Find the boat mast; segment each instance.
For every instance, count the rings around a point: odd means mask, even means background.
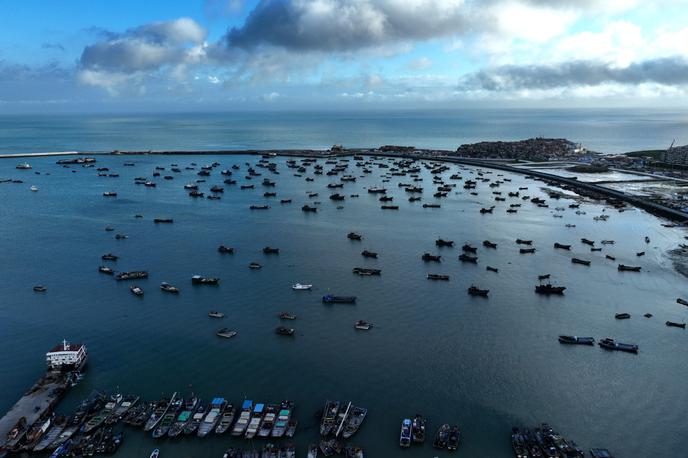
[[[341,431],[344,426],[349,411],[352,404],[350,400],[347,406],[347,408],[342,418],[342,420],[336,432],[335,437],[338,437],[341,432]]]

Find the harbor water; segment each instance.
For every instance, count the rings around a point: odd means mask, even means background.
[[[458,185],[434,210],[411,202],[399,183],[411,182],[407,176],[382,183],[383,168],[364,176],[351,160],[348,172],[361,177],[337,191],[347,196],[344,202],[331,202],[326,185],[339,177],[317,176],[309,183],[285,167],[286,158],[276,157],[279,174],[253,178],[255,189],[241,190],[248,162],[255,165],[260,156],[99,156],[96,167],[107,167],[120,178],[98,177],[95,168],[57,166],[54,158],[30,158],[34,170],[15,170],[16,160],[0,159],[0,178],[22,179],[23,184],[0,183],[0,292],[0,410],[6,411],[44,370],[44,352],[63,339],[87,344],[90,356],[86,377],[67,395],[57,411],[67,414],[94,390],[137,394],[152,400],[176,391],[185,396],[194,393],[208,400],[221,395],[237,405],[245,398],[261,402],[295,401],[299,427],[294,441],[303,457],[308,443],[319,440],[316,413],[329,398],[368,407],[368,417],[351,442],[362,445],[371,458],[452,456],[427,444],[401,451],[398,446],[400,421],[419,412],[428,417],[431,436],[442,423],[459,424],[463,436],[457,456],[511,457],[511,426],[532,426],[543,421],[584,448],[607,447],[618,457],[685,456],[687,423],[687,331],[665,326],[665,321],[685,322],[688,312],[675,298],[688,296],[685,279],[675,271],[666,253],[684,240],[685,229],[662,227],[662,220],[632,208],[621,212],[597,202],[582,200],[579,214],[567,207],[574,199],[550,200],[540,184],[521,175],[502,174],[511,180],[494,189],[479,181],[476,197]],[[117,456],[145,457],[157,446],[163,458],[220,457],[228,446],[262,446],[262,442],[215,436],[156,441],[142,431],[125,428],[125,441]],[[237,186],[226,186],[221,200],[193,199],[182,186],[201,177],[185,166],[221,163],[200,186],[201,192],[223,182],[219,170],[238,164]],[[560,345],[559,334],[612,338],[640,346],[638,355],[606,351],[598,347]],[[118,254],[115,271],[149,270],[149,279],[122,283],[97,271],[103,253]],[[173,180],[156,179],[156,188],[134,185],[134,177],[151,177],[158,165],[168,174],[171,162],[183,169]],[[510,192],[528,186],[527,195],[547,199],[548,209],[517,198],[495,203],[492,191]],[[564,296],[540,296],[533,293],[540,273],[567,288]],[[282,310],[296,314],[294,338],[274,334]],[[382,211],[378,197],[365,189],[385,184],[399,211]],[[323,305],[320,298],[326,293],[358,296],[356,305]],[[457,261],[463,243],[478,247],[478,265]],[[218,286],[191,286],[194,273],[221,278]],[[423,202],[434,202],[431,174],[423,168]],[[596,253],[579,241],[583,238],[616,240]],[[351,273],[353,267],[382,268],[381,277],[360,277]],[[459,172],[465,179],[476,178],[476,169],[451,165],[443,177]],[[520,254],[516,238],[533,239],[535,254]],[[473,284],[490,290],[488,299],[468,296],[466,289]],[[263,198],[265,177],[275,180],[275,198]],[[228,340],[215,337],[220,326],[235,329],[239,335]],[[158,288],[163,280],[180,288],[180,295],[165,294]],[[617,263],[642,266],[641,273],[617,272]],[[443,255],[441,264],[421,262],[423,252]],[[353,326],[359,318],[375,324],[370,331],[356,331]],[[427,273],[449,274],[449,282],[428,282]],[[318,213],[303,213],[301,205],[321,201]],[[454,240],[455,248],[436,248],[437,237]],[[292,291],[295,282],[314,284],[313,291]],[[143,298],[129,293],[132,282],[145,289]],[[235,255],[217,253],[219,244],[235,247]],[[589,267],[570,263],[572,256],[593,261]],[[221,321],[207,317],[209,309],[226,313]],[[523,203],[517,214],[506,214],[509,203]],[[268,211],[249,211],[250,204],[270,204]],[[378,260],[360,256],[364,248],[379,253]],[[571,252],[552,249],[555,242],[572,245]],[[264,246],[279,247],[279,255],[263,255]],[[153,218],[174,218],[174,224],[153,224]],[[364,235],[361,242],[346,239],[350,231]],[[493,214],[479,214],[480,207],[496,206]],[[631,313],[631,320],[615,320],[618,312]],[[496,250],[480,245],[487,239],[499,244]],[[37,283],[47,286],[45,294],[31,291]],[[264,265],[259,271],[247,268],[254,261]],[[608,221],[594,221],[593,216],[609,215]],[[499,268],[499,274],[484,270],[487,265]],[[118,192],[116,198],[102,197],[108,191]]]

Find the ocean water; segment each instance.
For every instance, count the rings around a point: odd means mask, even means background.
[[[0,116],[0,153],[10,153],[75,150],[88,151],[137,150],[192,150],[310,148],[325,149],[336,143],[349,147],[376,147],[387,143],[454,150],[461,144],[489,140],[516,140],[539,136],[567,138],[595,151],[616,153],[646,149],[665,149],[675,140],[679,144],[688,144],[688,110],[676,111],[649,109],[561,109],[557,110],[473,109],[469,110],[326,112],[218,113],[104,115],[52,115]]]
[[[176,391],[210,397],[223,396],[237,404],[245,398],[266,402],[294,399],[300,426],[295,439],[301,457],[309,443],[318,441],[316,413],[327,399],[350,400],[369,409],[369,416],[352,442],[363,445],[371,458],[453,456],[427,444],[402,451],[397,447],[401,420],[420,412],[428,417],[431,436],[441,423],[456,423],[462,428],[462,443],[456,456],[511,457],[510,428],[546,422],[584,448],[607,447],[618,457],[685,456],[688,360],[685,356],[687,331],[665,327],[665,320],[686,321],[688,309],[674,301],[688,295],[684,278],[674,271],[666,252],[682,241],[686,230],[661,227],[662,220],[632,208],[622,213],[596,202],[583,201],[580,213],[553,210],[573,200],[551,201],[547,209],[516,198],[497,203],[487,183],[479,183],[476,197],[458,187],[435,209],[424,209],[396,185],[410,178],[396,177],[386,184],[400,211],[382,211],[377,197],[365,188],[382,185],[380,168],[337,191],[349,196],[338,210],[326,186],[338,177],[316,176],[312,183],[298,177],[277,157],[279,176],[257,169],[276,181],[277,198],[264,198],[259,176],[254,191],[228,185],[220,201],[190,198],[182,185],[200,178],[188,169],[171,181],[157,179],[156,189],[134,185],[135,176],[151,177],[157,166],[221,163],[221,169],[240,164],[239,184],[245,183],[246,163],[256,163],[258,156],[100,157],[97,165],[121,173],[119,178],[98,177],[95,168],[61,168],[53,158],[32,158],[33,171],[15,170],[16,160],[0,159],[0,178],[22,178],[24,184],[0,184],[0,292],[0,410],[5,412],[44,370],[44,352],[63,338],[88,344],[90,360],[86,377],[64,400],[58,411],[69,412],[94,389],[139,394],[148,400]],[[145,457],[157,446],[163,457],[220,457],[228,445],[263,446],[226,437],[188,438],[158,441],[128,427],[119,457]],[[125,283],[97,272],[101,254],[119,254],[116,270],[149,269],[151,278],[135,282],[146,290],[143,298],[133,296]],[[613,338],[640,345],[639,355],[608,352],[596,347],[565,346],[556,342],[559,333]],[[165,136],[162,131],[138,138],[138,132],[100,139],[94,150],[154,143]],[[62,134],[21,142],[43,149],[79,148],[96,140],[84,130],[76,145]],[[567,289],[564,297],[545,297],[534,294],[537,275],[546,273]],[[548,199],[540,184],[519,175],[503,174],[513,180],[498,189],[504,193],[527,185],[529,195]],[[292,339],[274,335],[280,311],[294,312],[297,335]],[[479,264],[459,264],[457,257],[464,242],[478,247]],[[322,294],[358,295],[357,305],[322,305]],[[221,277],[218,287],[193,287],[189,281],[193,273]],[[620,263],[643,266],[643,273],[620,273],[604,254],[613,254]],[[357,277],[350,272],[356,266],[382,268],[381,277]],[[594,254],[579,239],[616,240]],[[490,290],[489,299],[468,297],[466,290],[472,283]],[[533,239],[536,254],[519,254],[516,238]],[[433,202],[431,175],[423,168],[424,202]],[[214,332],[223,325],[239,331],[233,340],[218,339]],[[157,286],[165,280],[181,288],[179,296],[162,293]],[[352,325],[360,318],[376,324],[370,332],[356,332]],[[204,191],[223,180],[217,168],[200,188]],[[459,247],[438,249],[433,243],[438,237],[453,239]],[[421,262],[424,251],[443,255],[442,264]],[[476,169],[453,167],[443,177],[459,172],[467,179],[475,176]],[[296,282],[313,283],[313,292],[294,292],[289,286]],[[300,211],[301,204],[321,201],[317,215]],[[450,282],[428,282],[426,273],[450,274]],[[505,207],[516,201],[524,203],[518,214],[506,214]],[[570,263],[572,256],[592,260],[590,268]],[[174,225],[155,225],[154,217],[174,217]],[[225,312],[224,321],[206,317],[211,308]],[[235,247],[235,255],[218,254],[220,243]],[[572,252],[552,249],[554,242],[573,244]],[[249,211],[250,204],[270,203],[269,211]],[[377,260],[361,257],[363,248],[380,253]],[[262,247],[280,247],[280,255],[263,255]],[[361,243],[346,239],[350,230],[364,235]],[[499,244],[495,251],[480,246],[486,238]],[[495,204],[494,214],[480,215],[479,208]],[[178,147],[211,141],[197,136]],[[631,312],[631,320],[615,320],[617,312]],[[33,293],[34,284],[47,285],[47,293]],[[258,272],[247,267],[253,260],[264,265]],[[603,213],[611,215],[606,223],[592,218]],[[118,191],[117,198],[102,197],[104,191]],[[127,240],[114,240],[115,232],[128,234]],[[485,270],[486,264],[500,268],[497,274]],[[181,134],[171,131],[166,146]],[[362,175],[351,161],[350,173]],[[310,200],[307,191],[320,193]]]

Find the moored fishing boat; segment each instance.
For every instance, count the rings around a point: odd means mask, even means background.
[[[139,396],[133,395],[125,395],[122,399],[118,406],[114,410],[110,416],[106,419],[105,424],[110,425],[117,423],[120,420],[136,405],[139,400]]]
[[[322,303],[330,303],[351,304],[356,302],[356,296],[337,296],[328,294],[322,297]]]
[[[281,403],[273,428],[272,427],[271,436],[278,438],[284,436],[288,427],[288,424],[291,418],[294,406],[294,402],[286,400]]]
[[[535,292],[539,294],[550,295],[552,294],[563,295],[564,291],[565,291],[566,287],[559,286],[555,286],[549,283],[545,284],[535,285]]]
[[[449,435],[447,441],[447,450],[451,451],[455,451],[458,449],[460,438],[460,431],[458,425],[452,425],[450,428]]]
[[[170,437],[175,437],[181,434],[186,426],[192,419],[201,402],[197,397],[193,396],[191,398],[187,399],[174,422],[169,429],[167,435]]]
[[[343,420],[343,428],[341,431],[341,436],[345,439],[352,437],[360,428],[367,415],[367,409],[359,406],[350,405],[347,416]]]
[[[666,321],[665,324],[669,327],[675,327],[679,328],[686,329],[686,323],[681,323],[670,321]]]
[[[412,441],[411,436],[412,423],[410,419],[403,419],[402,421],[401,428],[399,444],[401,448],[406,448],[410,447]]]
[[[304,284],[296,283],[292,285],[292,289],[295,290],[299,291],[304,290],[311,290],[313,285],[309,284]]]
[[[193,275],[191,279],[193,285],[216,285],[220,282],[218,278],[210,277],[206,277],[199,275]]]
[[[450,427],[448,424],[443,424],[438,430],[433,441],[433,448],[443,449],[447,447],[449,437]]]
[[[474,285],[471,285],[468,289],[468,294],[472,296],[475,296],[488,297],[489,290],[485,289],[481,289]]]
[[[234,421],[236,413],[236,409],[232,403],[228,403],[215,429],[215,434],[224,434],[232,425]]]
[[[619,264],[617,269],[619,270],[617,271],[639,272],[641,271],[641,267],[639,266],[628,266],[623,264]]]
[[[617,342],[610,338],[604,338],[598,342],[598,345],[606,349],[634,353],[638,353],[638,346],[634,344],[629,344]]]
[[[263,419],[265,405],[262,403],[257,403],[254,408],[252,412],[251,417],[245,432],[243,436],[247,439],[251,439],[256,436]]]
[[[320,436],[326,436],[333,433],[336,426],[337,416],[339,412],[340,403],[337,401],[327,401],[324,408],[321,421],[320,428]]]
[[[183,399],[179,398],[173,401],[166,412],[163,416],[161,420],[153,431],[152,437],[157,439],[167,435],[170,429],[173,425],[184,403]]]
[[[565,335],[559,335],[558,339],[560,343],[569,344],[593,345],[596,340],[592,337],[584,337]]]
[[[179,293],[179,289],[172,285],[166,282],[162,282],[160,285],[161,290],[170,293],[174,294],[178,294]]]
[[[427,279],[430,280],[448,281],[449,279],[449,275],[437,274],[433,274],[429,273],[428,275],[427,273]]]
[[[227,405],[227,401],[223,398],[214,398],[211,402],[209,411],[198,427],[197,434],[198,437],[204,437],[215,429],[221,418]]]
[[[279,406],[272,404],[268,404],[265,409],[265,414],[257,434],[258,437],[268,437],[271,433],[275,424],[279,408]]]
[[[245,432],[249,422],[253,408],[253,401],[249,400],[245,400],[242,404],[241,411],[239,417],[236,422],[232,430],[231,435],[234,436],[242,436]]]
[[[210,409],[210,405],[199,400],[197,409],[196,410],[190,419],[185,425],[182,432],[186,435],[194,434]]]
[[[424,443],[426,436],[426,420],[422,415],[416,414],[412,422],[412,439],[414,443]]]
[[[221,328],[216,332],[216,336],[229,339],[232,338],[237,335],[237,332],[228,328]]]
[[[114,411],[119,405],[122,400],[122,396],[118,393],[117,395],[111,396],[107,403],[103,407],[100,412],[99,412],[88,420],[81,429],[81,433],[87,434],[94,430],[102,425],[105,421]]]
[[[176,400],[177,393],[175,392],[171,398],[163,398],[159,401],[157,403],[154,410],[144,426],[144,431],[148,432],[154,430],[167,412],[170,407]]]

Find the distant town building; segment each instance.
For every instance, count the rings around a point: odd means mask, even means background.
[[[46,361],[50,370],[76,370],[80,369],[85,365],[87,358],[87,351],[85,345],[81,344],[70,344],[64,339],[63,343],[55,346],[50,351],[46,353]]]
[[[671,164],[688,165],[688,144],[683,146],[675,147],[671,147],[663,153],[661,158],[663,162]]]
[[[565,139],[537,138],[526,139],[528,140],[510,141],[483,142],[462,145],[457,149],[456,154],[463,157],[483,159],[501,159],[535,161],[564,160],[573,160],[590,153],[580,145]]]

